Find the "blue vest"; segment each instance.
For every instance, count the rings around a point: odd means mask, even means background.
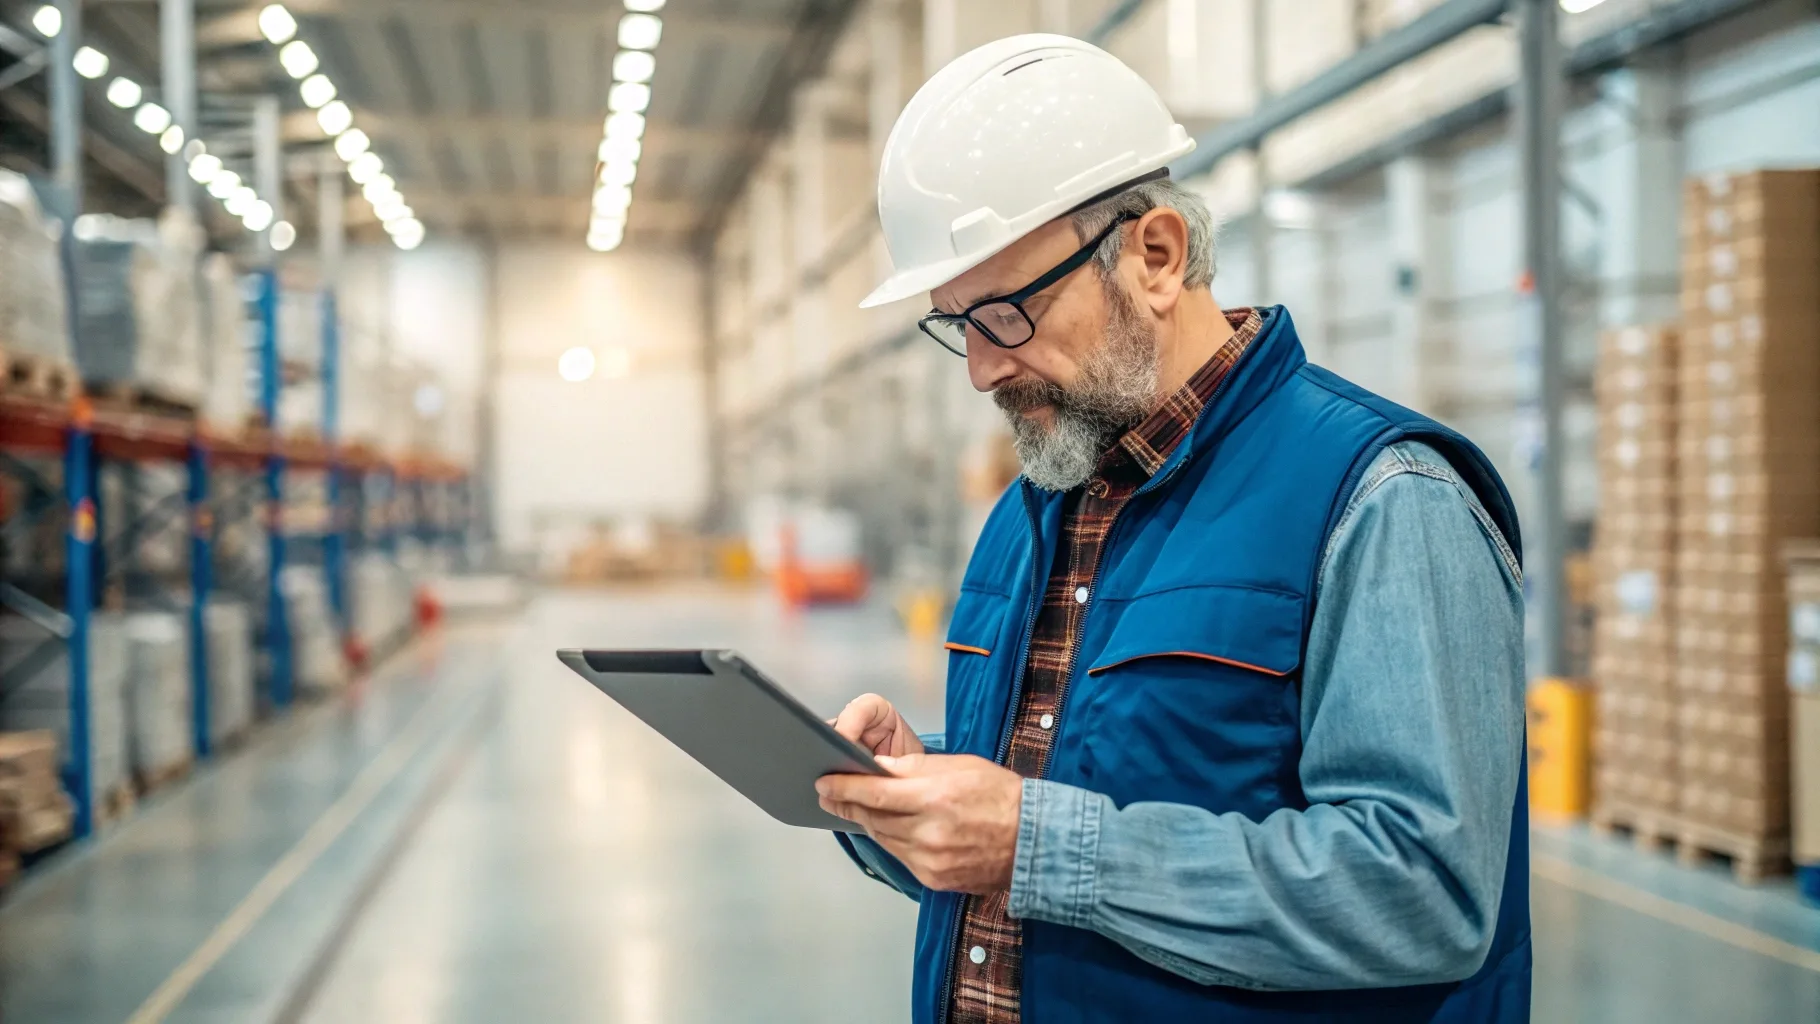
[[[1299,784],[1299,681],[1321,553],[1361,474],[1386,445],[1416,439],[1438,450],[1473,489],[1514,550],[1521,547],[1510,497],[1484,454],[1455,432],[1308,364],[1287,312],[1274,307],[1257,337],[1168,462],[1125,506],[1109,538],[1058,720],[1048,778],[1108,795],[1119,807],[1137,801],[1177,802],[1261,820],[1277,809],[1309,806]],[[1482,970],[1465,982],[1393,989],[1273,993],[1198,984],[1141,959],[1098,933],[1034,920],[1024,921],[1022,1006],[1029,1024],[1085,1024],[1112,1021],[1430,1021],[1527,1024],[1530,987],[1527,794],[1519,784],[1496,937]],[[1000,501],[980,535],[952,618],[946,704],[946,750],[1002,761],[1023,682],[1031,634],[1061,530],[1063,498],[1020,481]],[[944,1021],[963,896],[929,891],[922,900],[916,946],[913,1019],[919,1024]]]

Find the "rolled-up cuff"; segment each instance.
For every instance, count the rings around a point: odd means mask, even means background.
[[[1008,912],[1011,917],[1036,919],[1078,928],[1090,928],[1094,909],[1100,824],[1108,798],[1079,788],[1037,779],[1026,779],[1023,783],[1018,834]]]

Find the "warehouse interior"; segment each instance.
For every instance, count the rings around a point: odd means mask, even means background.
[[[1820,1022],[1820,3],[1790,0],[0,0],[0,1021],[894,1021],[910,1019],[917,904],[861,873],[826,833],[781,825],[555,659],[557,648],[734,648],[824,718],[864,692],[884,694],[920,732],[942,731],[950,615],[982,525],[1020,472],[1006,418],[917,324],[925,297],[859,308],[892,267],[877,208],[879,166],[905,104],[937,71],[974,47],[1023,32],[1059,33],[1101,46],[1144,78],[1197,145],[1169,169],[1215,216],[1219,305],[1287,308],[1312,362],[1465,434],[1491,458],[1523,525],[1534,1021]]]

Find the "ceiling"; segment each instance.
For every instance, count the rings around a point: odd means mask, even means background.
[[[618,0],[285,0],[309,42],[430,234],[457,232],[494,237],[557,236],[581,241],[586,229],[621,4]],[[856,0],[667,0],[643,158],[628,227],[630,240],[674,244],[700,239],[722,213],[768,136],[783,123],[793,85],[817,73]],[[326,139],[256,27],[257,3],[196,0],[203,110],[234,106],[233,97],[269,92],[283,96],[287,153],[326,148]],[[138,66],[154,82],[158,65],[158,8],[153,0],[87,0],[84,34],[103,40],[122,67]],[[350,202],[347,221],[356,229],[372,217],[365,202]],[[291,186],[296,202],[313,192],[308,174],[296,174]]]

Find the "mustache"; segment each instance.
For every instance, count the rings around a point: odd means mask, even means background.
[[[1066,392],[1060,387],[1050,382],[1035,378],[1020,378],[1002,385],[993,391],[993,399],[998,408],[1007,413],[1027,413],[1046,406],[1064,406],[1067,401]]]

